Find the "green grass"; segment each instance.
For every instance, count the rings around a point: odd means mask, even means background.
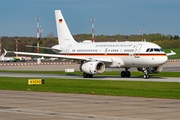
[[[30,78],[14,78],[0,77],[0,89],[3,90],[13,90],[30,91],[49,92],[66,93],[87,94],[92,94],[93,89],[94,90],[94,94],[100,95],[119,96],[128,96],[141,97],[162,98],[172,98],[179,99],[180,97],[180,83],[159,82],[141,82],[135,81],[137,82],[129,81],[113,81],[93,80],[88,80],[72,79],[74,80],[68,79],[53,79],[49,78],[45,79],[46,83],[43,85],[28,85],[28,79]]]

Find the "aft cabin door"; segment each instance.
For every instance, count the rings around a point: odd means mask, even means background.
[[[134,56],[135,58],[139,58],[140,56],[140,50],[142,46],[142,44],[138,44],[135,48]]]

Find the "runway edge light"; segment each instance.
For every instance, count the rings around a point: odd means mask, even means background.
[[[28,79],[28,85],[36,85],[45,84],[45,80],[43,79]]]

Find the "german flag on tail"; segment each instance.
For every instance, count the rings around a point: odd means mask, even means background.
[[[59,19],[59,21],[61,24],[63,20],[61,19]]]

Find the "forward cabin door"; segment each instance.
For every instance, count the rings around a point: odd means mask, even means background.
[[[135,49],[134,56],[135,58],[139,58],[140,56],[140,50],[142,46],[142,44],[138,44]]]
[[[108,48],[105,48],[104,56],[105,54],[106,56],[108,52]]]

